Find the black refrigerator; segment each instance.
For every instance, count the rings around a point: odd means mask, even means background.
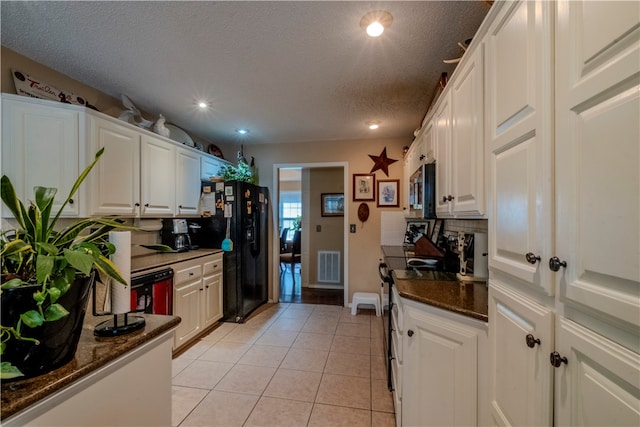
[[[211,192],[215,193],[215,209],[211,209],[211,218],[201,218],[201,234],[197,240],[201,247],[222,248],[226,235],[227,223],[229,226],[229,237],[233,243],[232,251],[224,251],[223,304],[223,321],[242,323],[251,312],[268,300],[268,231],[269,189],[240,181],[229,181],[217,186],[213,183],[203,183],[203,188],[209,186]]]

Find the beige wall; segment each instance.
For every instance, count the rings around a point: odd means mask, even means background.
[[[309,274],[309,284],[318,284],[317,277],[318,266],[317,259],[317,253],[322,250],[337,251],[341,252],[341,280],[340,285],[344,285],[344,250],[343,246],[344,238],[344,217],[322,217],[321,212],[321,193],[344,193],[344,178],[343,168],[330,167],[332,168],[316,168],[310,169],[309,177],[310,187],[309,191],[310,203],[310,213],[303,212],[303,216],[309,216],[309,227],[308,232],[302,234],[309,237],[309,264],[308,268]],[[321,231],[317,231],[318,225]]]
[[[318,142],[306,142],[294,144],[263,144],[257,145],[245,144],[244,149],[245,155],[254,156],[259,172],[259,185],[269,187],[273,198],[278,190],[274,188],[274,164],[285,164],[289,165],[317,163],[344,162],[348,163],[348,187],[345,191],[346,200],[349,205],[349,215],[347,219],[345,233],[348,233],[348,224],[356,224],[357,233],[348,234],[349,251],[348,268],[349,303],[353,293],[358,291],[371,292],[379,292],[380,287],[377,267],[381,256],[380,247],[380,217],[383,210],[398,210],[402,208],[377,208],[375,202],[367,202],[370,212],[369,220],[362,224],[357,217],[357,208],[361,202],[352,202],[352,174],[357,173],[369,173],[374,162],[369,158],[369,154],[378,156],[386,146],[388,157],[399,161],[389,165],[389,177],[379,170],[375,172],[376,179],[402,179],[403,153],[402,147],[412,142],[412,136],[401,139],[380,139]],[[272,222],[277,214],[277,206],[272,212]],[[272,269],[278,267],[275,261],[270,263]],[[315,234],[314,227],[310,235]],[[400,201],[404,195],[400,194]]]
[[[83,97],[100,111],[111,116],[117,117],[123,109],[120,100],[107,95],[92,87],[79,82],[69,77],[2,46],[0,66],[1,74],[1,84],[0,88],[3,93],[16,93],[11,71],[12,67],[35,78],[42,79],[47,83],[57,88],[66,90]]]

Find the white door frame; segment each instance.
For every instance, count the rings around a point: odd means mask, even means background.
[[[273,165],[273,184],[274,194],[272,195],[274,220],[272,236],[279,236],[279,192],[280,194],[278,171],[283,168],[312,168],[343,167],[343,183],[345,200],[344,207],[343,227],[344,269],[344,307],[348,306],[349,266],[349,230],[348,226],[349,216],[349,205],[348,201],[352,199],[350,192],[348,162],[321,162],[319,163],[277,163]],[[273,302],[279,302],[280,286],[280,280],[279,257],[275,255],[280,253],[279,238],[272,238],[272,252],[274,256],[272,271],[273,295]]]

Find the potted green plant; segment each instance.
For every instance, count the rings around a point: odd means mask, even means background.
[[[225,181],[230,181],[235,180],[242,181],[254,184],[256,180],[255,175],[251,166],[245,162],[239,162],[237,166],[229,165],[225,165],[221,167],[219,171],[219,175],[223,177]]]
[[[55,188],[35,187],[35,200],[31,202],[28,208],[18,198],[10,179],[6,176],[1,177],[1,199],[13,215],[17,225],[15,229],[2,231],[0,235],[1,274],[0,299],[2,306],[0,329],[1,378],[5,380],[20,377],[36,376],[66,364],[73,358],[79,339],[91,285],[97,272],[126,285],[125,281],[108,256],[116,251],[114,247],[108,240],[108,232],[118,228],[133,228],[124,225],[122,220],[103,218],[82,219],[60,230],[55,229],[62,212],[102,154],[103,148],[96,155],[94,160],[77,178],[68,196],[56,214],[52,216],[52,206],[56,192]],[[63,334],[71,334],[69,339]]]

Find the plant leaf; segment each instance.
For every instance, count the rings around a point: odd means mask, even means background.
[[[45,311],[45,321],[50,322],[58,320],[68,315],[69,313],[62,305],[58,304],[51,304]]]
[[[130,285],[124,279],[113,262],[107,258],[101,255],[95,261],[95,265],[99,272],[103,273],[107,275],[117,281],[127,286]]]
[[[27,243],[20,239],[16,239],[3,244],[2,251],[0,252],[0,256],[5,257],[13,255],[22,252],[28,251],[32,251],[33,249],[30,244]]]
[[[57,287],[51,287],[48,289],[48,293],[50,298],[51,303],[55,303],[59,298],[61,295],[61,290]]]
[[[90,273],[94,263],[95,259],[92,255],[81,249],[76,250],[64,249],[64,257],[69,263],[72,266],[83,273],[88,276]]]
[[[44,318],[42,316],[38,311],[34,310],[30,310],[20,315],[20,318],[25,325],[31,328],[39,327],[44,322]]]
[[[9,362],[0,362],[0,379],[9,379],[19,377],[24,375],[20,370]]]
[[[26,229],[23,214],[25,210],[24,206],[17,196],[14,188],[9,178],[4,174],[0,180],[0,192],[2,200],[13,215],[21,228]]]
[[[53,272],[54,266],[55,257],[47,255],[38,255],[36,259],[36,280],[40,283],[45,283],[49,278]]]
[[[175,252],[177,251],[167,245],[159,244],[153,244],[149,245],[139,245],[141,246],[147,249],[148,249],[160,252]]]
[[[76,192],[91,170],[95,165],[104,152],[104,146],[96,154],[94,159],[91,164],[88,165],[78,177],[74,183],[66,199],[61,206],[56,215],[49,225],[49,230],[53,230],[55,225],[57,222],[64,209]]]
[[[1,285],[1,289],[8,289],[20,287],[23,283],[21,279],[19,278],[15,278],[5,282]]]
[[[48,255],[57,255],[58,253],[58,248],[53,244],[42,241],[40,242],[36,242],[36,247],[41,249],[45,251]]]
[[[45,301],[47,293],[42,291],[37,291],[39,292],[34,292],[33,297],[33,298],[39,306],[40,305]]]
[[[57,189],[55,188],[37,186],[34,188],[35,196],[35,203],[41,213],[41,222],[43,226],[40,231],[38,238],[39,241],[44,242],[48,240],[48,234],[50,231],[48,227],[49,220]]]

